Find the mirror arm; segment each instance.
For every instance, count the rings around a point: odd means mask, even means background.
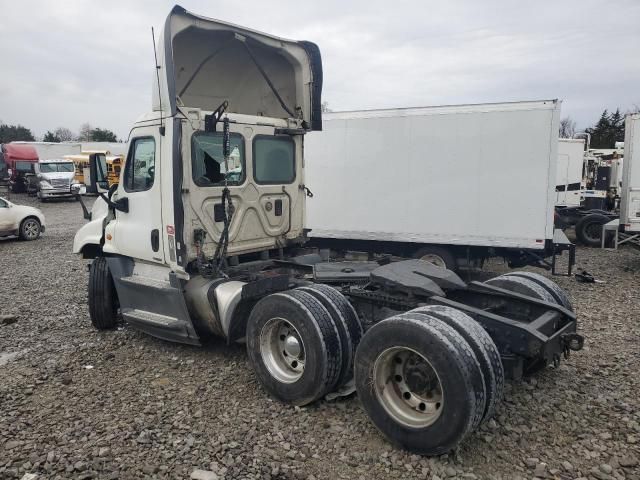
[[[125,197],[117,200],[116,202],[111,201],[104,193],[100,192],[99,195],[107,204],[110,207],[116,210],[121,211],[125,213],[129,213],[129,205],[128,198]]]

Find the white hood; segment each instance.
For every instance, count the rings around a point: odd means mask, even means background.
[[[310,42],[289,41],[230,24],[192,14],[179,6],[175,6],[167,18],[164,29],[158,43],[158,57],[160,80],[160,96],[154,74],[153,110],[161,110],[167,115],[175,115],[179,106],[198,108],[207,111],[212,111],[225,101],[229,102],[228,112],[277,118],[295,118],[303,120],[306,129],[321,130],[321,113],[322,65],[318,47]]]

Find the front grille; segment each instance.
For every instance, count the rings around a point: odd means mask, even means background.
[[[70,187],[70,180],[66,179],[53,179],[49,181],[49,182],[53,188],[65,188]]]

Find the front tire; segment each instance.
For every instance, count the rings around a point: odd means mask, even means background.
[[[97,330],[105,330],[112,329],[117,325],[119,304],[112,276],[105,257],[96,257],[91,264],[89,274],[88,298],[90,318],[93,325]]]
[[[23,220],[20,226],[19,235],[22,240],[30,241],[35,240],[40,237],[41,231],[41,226],[40,221],[36,218],[30,217]]]

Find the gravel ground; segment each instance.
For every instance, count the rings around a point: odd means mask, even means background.
[[[211,472],[193,475],[198,478],[361,479],[396,478],[551,478],[640,479],[640,385],[639,320],[640,253],[627,248],[618,252],[578,249],[578,263],[604,283],[582,284],[566,277],[555,280],[571,294],[587,342],[584,351],[574,354],[557,369],[550,368],[521,383],[508,383],[505,398],[496,418],[466,440],[455,453],[432,459],[409,454],[388,444],[367,419],[355,397],[298,408],[287,407],[269,398],[256,381],[242,346],[216,342],[200,348],[167,343],[126,328],[100,334],[91,327],[87,307],[85,262],[71,253],[73,234],[83,222],[79,205],[73,202],[38,204],[47,217],[47,232],[37,241],[0,240],[0,314],[16,317],[0,326],[0,478],[21,478],[30,471],[42,478],[189,478],[198,469]],[[15,194],[13,201],[36,205],[36,200]],[[498,262],[488,265],[488,271],[501,272],[505,268]]]

